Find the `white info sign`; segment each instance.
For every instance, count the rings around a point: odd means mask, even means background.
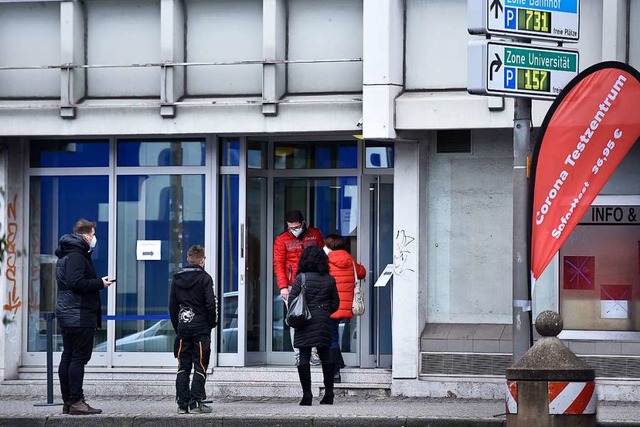
[[[136,257],[138,261],[145,260],[161,260],[161,240],[138,240],[136,247]]]

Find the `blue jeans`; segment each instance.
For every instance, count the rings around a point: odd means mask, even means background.
[[[339,328],[340,320],[338,319],[330,319],[331,326],[332,330],[332,340],[330,348],[334,349],[336,348],[340,348],[339,335]]]

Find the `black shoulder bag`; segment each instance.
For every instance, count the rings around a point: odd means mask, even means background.
[[[305,274],[301,273],[302,284],[300,294],[293,299],[289,305],[285,320],[288,326],[297,329],[303,327],[310,318],[311,320],[311,314],[306,302],[305,291],[306,291],[305,278]]]

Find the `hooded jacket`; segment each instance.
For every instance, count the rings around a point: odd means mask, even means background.
[[[364,279],[366,275],[366,271],[365,267],[355,261],[347,251],[343,250],[333,250],[328,253],[329,271],[330,275],[335,279],[340,301],[339,309],[331,315],[331,319],[349,319],[353,317],[352,308],[355,284],[355,279],[354,265],[357,272],[357,279]]]
[[[309,246],[315,246],[324,247],[324,241],[321,233],[318,229],[311,227],[306,227],[305,231],[298,237],[293,236],[289,230],[286,230],[277,236],[274,242],[273,249],[273,266],[278,288],[283,289],[293,284],[297,274],[298,265],[303,249]]]
[[[100,291],[105,288],[102,279],[97,277],[91,257],[90,247],[79,234],[65,234],[60,239],[55,254],[58,258],[56,265],[56,278],[58,289],[57,295],[56,316],[60,327],[80,327],[101,328],[101,312]]]
[[[210,334],[212,329],[218,325],[218,305],[216,296],[213,289],[213,281],[210,275],[199,265],[191,264],[174,274],[170,290],[169,305],[170,318],[174,329],[179,336],[193,336]]]

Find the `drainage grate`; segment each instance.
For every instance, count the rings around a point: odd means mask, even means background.
[[[421,375],[483,375],[504,376],[506,370],[512,363],[512,356],[508,354],[481,354],[459,353],[435,353],[421,352]],[[594,356],[580,356],[589,366],[595,370],[596,377],[605,378],[640,378],[640,357],[616,357]]]

